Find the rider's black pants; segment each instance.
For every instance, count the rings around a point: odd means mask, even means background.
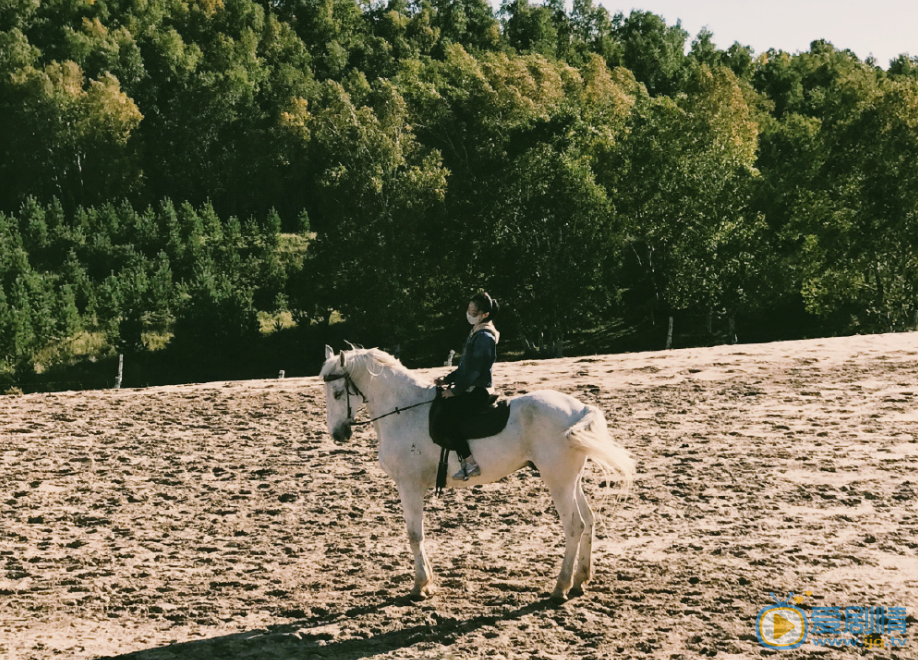
[[[465,420],[487,405],[489,397],[488,389],[477,387],[470,392],[463,393],[443,400],[441,415],[438,426],[450,445],[448,449],[455,451],[460,458],[464,459],[471,455],[467,440],[463,433]]]

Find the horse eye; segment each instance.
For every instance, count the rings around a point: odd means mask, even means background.
[[[334,397],[336,400],[341,398],[343,391],[339,391],[341,390],[334,392]]]

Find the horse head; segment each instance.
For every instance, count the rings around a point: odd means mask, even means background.
[[[350,400],[353,392],[351,388],[352,384],[347,368],[347,355],[344,350],[336,357],[332,348],[326,345],[325,350],[326,359],[320,372],[325,383],[327,427],[334,440],[339,442],[351,439],[354,409]]]
[[[377,348],[367,349],[348,343],[352,348],[336,355],[331,347],[326,346],[326,359],[320,372],[326,386],[327,423],[329,431],[336,441],[350,439],[358,406],[368,401],[364,391],[368,391],[376,378],[384,375],[397,373],[410,378],[410,373],[396,358]]]

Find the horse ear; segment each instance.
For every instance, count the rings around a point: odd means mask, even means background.
[[[326,360],[333,356],[334,352],[332,348],[328,345],[326,345],[325,348],[325,358]]]
[[[345,366],[345,353],[343,350],[340,354],[340,364],[342,368]]]

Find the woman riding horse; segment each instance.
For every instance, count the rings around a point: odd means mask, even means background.
[[[492,367],[496,359],[496,348],[500,334],[495,327],[493,321],[499,310],[499,304],[487,292],[480,292],[470,299],[466,314],[467,321],[473,326],[467,340],[457,369],[446,376],[436,379],[435,384],[441,387],[449,385],[443,392],[442,428],[461,461],[461,468],[452,478],[464,481],[481,474],[481,470],[470,450],[467,440],[454,432],[460,427],[460,422],[487,405],[492,385]]]

